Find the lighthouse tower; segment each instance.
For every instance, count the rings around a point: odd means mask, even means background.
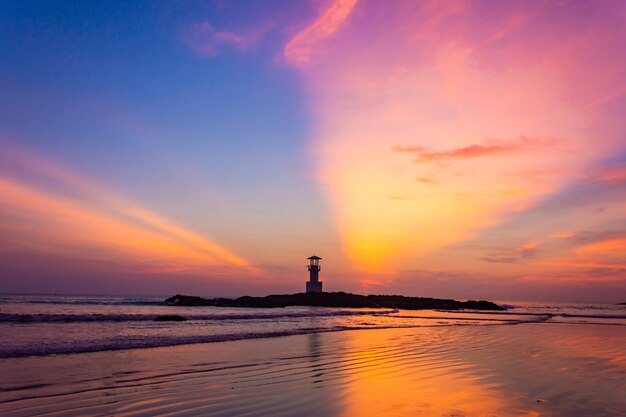
[[[318,281],[319,272],[321,269],[319,262],[322,258],[314,255],[308,258],[309,264],[307,267],[310,273],[310,278],[308,282],[306,282],[306,293],[315,292],[322,292],[322,282]]]

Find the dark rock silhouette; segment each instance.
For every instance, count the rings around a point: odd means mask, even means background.
[[[394,308],[411,310],[432,309],[457,310],[462,309],[471,309],[501,311],[505,309],[492,302],[481,300],[458,301],[450,299],[442,299],[415,297],[409,297],[398,295],[361,295],[342,292],[324,292],[320,293],[304,293],[277,295],[270,295],[263,297],[257,297],[245,296],[234,299],[221,298],[207,299],[200,297],[182,295],[178,294],[165,300],[166,303],[178,306],[205,306],[228,307],[271,308],[293,306],[344,307],[359,308]]]
[[[187,318],[182,316],[176,315],[163,315],[155,318],[154,321],[187,321]]]

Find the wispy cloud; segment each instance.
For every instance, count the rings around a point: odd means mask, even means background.
[[[214,57],[219,55],[229,49],[241,52],[247,51],[258,43],[272,26],[268,24],[261,25],[243,32],[237,32],[217,29],[208,21],[193,23],[190,27],[183,31],[182,38],[183,42],[200,56],[207,57]]]
[[[10,236],[9,240],[0,240],[0,251],[23,251],[64,256],[70,259],[89,259],[101,262],[125,263],[138,272],[187,272],[204,273],[212,269],[254,272],[248,262],[215,242],[119,195],[108,187],[68,169],[54,162],[14,147],[4,146],[0,152],[0,161],[11,161],[3,166],[18,169],[14,176],[9,169],[0,170],[0,212],[5,220],[0,226],[4,236]]]
[[[316,44],[324,39],[329,37],[338,30],[347,18],[358,0],[332,0],[331,3],[317,19],[291,39],[284,49],[284,54],[287,60],[292,64],[298,66],[304,66],[310,61],[315,50]]]
[[[423,177],[417,177],[416,180],[417,182],[427,184],[433,184],[436,182],[434,178],[430,177],[425,177],[421,176]]]
[[[613,183],[626,184],[626,165],[614,165],[612,166],[604,167],[597,169],[592,176],[591,180],[600,182]]]
[[[549,237],[556,239],[569,239],[575,236],[576,234],[572,232],[555,232],[557,233],[553,233],[549,234]]]
[[[622,230],[608,230],[606,231],[580,231],[576,234],[570,233],[556,234],[557,238],[564,241],[547,251],[541,259],[537,259],[534,265],[547,269],[556,267],[576,269],[580,271],[576,276],[577,281],[590,280],[597,280],[597,276],[605,280],[614,280],[618,275],[611,275],[611,271],[617,271],[626,270],[626,232]]]
[[[595,262],[580,262],[565,260],[560,261],[556,260],[552,261],[548,261],[539,263],[539,265],[548,266],[554,266],[576,268],[588,269],[613,270],[626,270],[626,264],[599,263]],[[583,276],[578,278],[581,280],[587,280],[590,278],[586,276]],[[611,278],[614,280],[620,280],[623,278],[615,276]]]
[[[521,261],[532,259],[536,256],[539,245],[540,247],[540,242],[533,241],[514,248],[503,250],[502,249],[497,253],[493,253],[482,258],[483,261],[490,263],[517,263]]]
[[[477,144],[448,150],[442,151],[430,151],[424,147],[416,146],[395,146],[391,148],[393,151],[403,153],[413,153],[418,155],[414,162],[418,163],[462,159],[471,159],[510,153],[534,150],[545,146],[554,142],[553,140],[525,138],[521,138],[515,141],[511,141],[507,142],[499,141],[489,144],[479,145]]]
[[[610,241],[622,240],[626,240],[626,229],[623,227],[626,222],[626,217],[619,222],[615,224],[614,229],[608,230],[592,231],[594,230],[579,231],[572,241],[578,248]],[[621,223],[622,227],[620,229],[617,225]]]

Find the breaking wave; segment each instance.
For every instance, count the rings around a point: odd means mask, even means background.
[[[73,323],[96,322],[121,322],[144,321],[153,321],[164,315],[160,314],[84,314],[80,315],[76,314],[32,314],[0,313],[0,323]],[[375,316],[393,314],[396,310],[368,311],[358,311],[332,310],[327,311],[288,312],[257,314],[197,314],[181,315],[187,320],[215,321],[234,320],[255,320],[289,318],[320,317],[339,316],[363,316],[368,315]]]

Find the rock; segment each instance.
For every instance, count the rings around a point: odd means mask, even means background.
[[[176,315],[163,315],[155,318],[154,321],[187,321],[187,318],[182,316]]]
[[[178,294],[174,296],[166,299],[165,302],[169,304],[181,306],[194,306],[205,305],[201,303],[206,300],[200,297],[194,296],[187,296]]]
[[[457,301],[450,299],[440,299],[416,297],[407,297],[399,295],[363,295],[340,292],[324,292],[320,293],[304,293],[277,295],[271,295],[264,297],[257,297],[245,296],[235,299],[218,298],[214,299],[206,299],[196,296],[176,295],[165,300],[166,303],[178,306],[205,306],[228,307],[271,308],[294,306],[344,307],[351,308],[383,308],[417,310],[426,309],[440,309],[451,310],[470,309],[500,311],[505,309],[491,302],[482,300]]]

